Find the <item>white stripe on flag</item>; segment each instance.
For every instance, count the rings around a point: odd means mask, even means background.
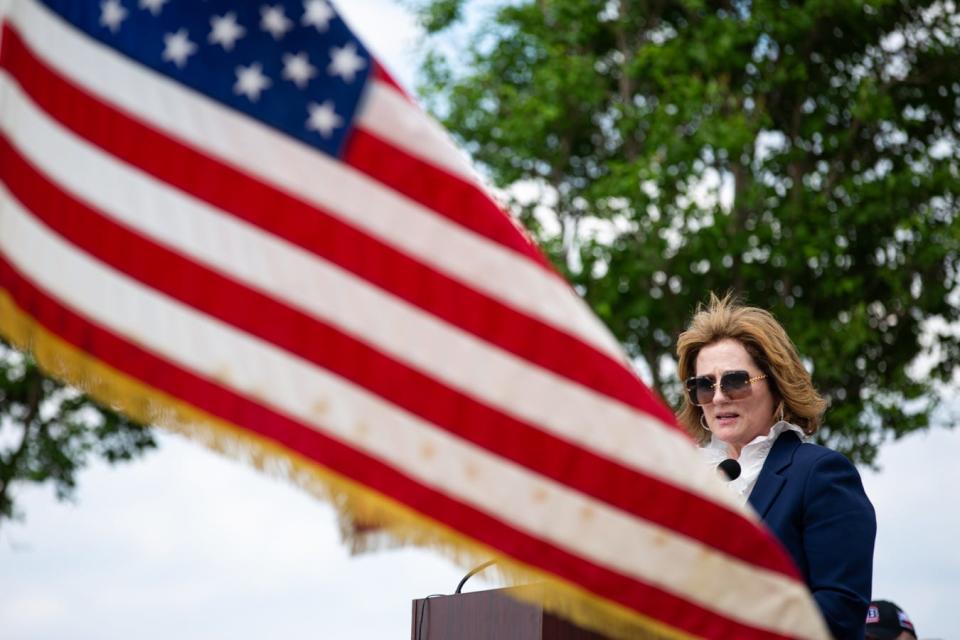
[[[393,87],[375,78],[368,88],[368,93],[357,117],[358,122],[363,128],[377,135],[425,162],[445,170],[474,185],[480,185],[479,177],[464,154],[454,145],[445,129],[424,113]]]

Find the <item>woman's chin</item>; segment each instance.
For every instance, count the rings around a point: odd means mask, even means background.
[[[741,433],[740,425],[736,423],[729,423],[727,424],[718,424],[714,426],[712,430],[715,437],[726,443],[735,443],[740,439]]]

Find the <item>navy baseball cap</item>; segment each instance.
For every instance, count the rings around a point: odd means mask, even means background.
[[[892,640],[896,638],[904,631],[908,632],[913,638],[917,638],[917,633],[913,624],[905,612],[892,602],[881,600],[870,602],[866,619],[866,637],[881,640]]]

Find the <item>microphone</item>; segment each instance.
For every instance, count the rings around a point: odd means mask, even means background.
[[[717,469],[723,473],[728,481],[732,481],[738,478],[741,473],[741,467],[738,461],[732,458],[723,460],[718,466]]]

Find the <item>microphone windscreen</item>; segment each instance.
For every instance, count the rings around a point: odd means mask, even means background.
[[[717,468],[722,471],[729,481],[732,481],[739,477],[741,473],[741,467],[738,461],[734,459],[725,459],[719,464]]]

